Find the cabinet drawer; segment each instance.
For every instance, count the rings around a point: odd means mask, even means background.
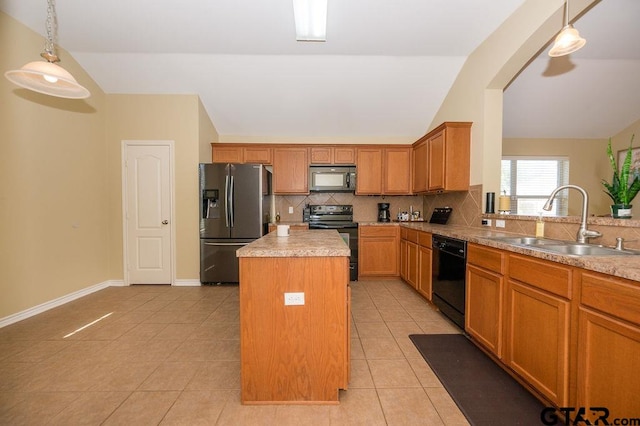
[[[566,267],[553,262],[549,262],[517,255],[509,255],[509,276],[521,282],[526,283],[565,298],[571,299],[571,283],[572,271],[570,267]]]
[[[471,243],[468,245],[467,262],[471,264],[475,265],[500,274],[504,274],[505,264],[505,255],[502,251],[484,246]]]
[[[359,228],[360,236],[365,237],[379,237],[383,236],[394,237],[398,236],[399,230],[399,226],[363,226]]]
[[[423,247],[428,248],[432,248],[432,234],[430,233],[420,231],[419,233],[418,231],[418,244]]]
[[[418,232],[417,230],[407,229],[406,238],[409,241],[417,244],[418,242]]]
[[[622,279],[617,279],[595,273],[586,272],[582,272],[581,277],[582,288],[581,299],[582,304],[631,322],[640,324],[640,286],[628,284]]]

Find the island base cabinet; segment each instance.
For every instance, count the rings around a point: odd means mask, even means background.
[[[556,296],[513,281],[508,281],[507,332],[505,358],[506,364],[552,402],[561,407],[568,403],[568,392],[569,334],[570,302]]]
[[[240,286],[241,399],[243,404],[338,404],[338,389],[347,389],[349,376],[349,272],[348,257],[246,257],[240,257]],[[304,305],[284,305],[285,293],[304,293]]]

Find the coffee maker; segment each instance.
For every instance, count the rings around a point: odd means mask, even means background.
[[[391,215],[390,214],[389,207],[390,209],[390,204],[388,203],[378,203],[378,222],[390,222]]]

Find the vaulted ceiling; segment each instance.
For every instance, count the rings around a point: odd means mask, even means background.
[[[137,0],[132,2],[57,0],[58,44],[68,50],[107,94],[198,94],[222,137],[313,139],[350,138],[392,138],[409,142],[424,134],[469,54],[499,26],[525,0],[405,0],[393,3],[387,0],[329,0],[327,39],[326,43],[296,43],[291,0]],[[640,0],[603,0],[574,23],[588,43],[579,51],[551,66],[545,50],[515,79],[505,92],[505,137],[605,137],[640,118],[640,24]],[[0,9],[37,32],[45,33],[46,4],[45,0],[0,0]],[[607,43],[619,35],[623,43],[612,49]],[[569,73],[558,74],[557,67],[574,65]]]

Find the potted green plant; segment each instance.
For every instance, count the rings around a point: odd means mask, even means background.
[[[612,200],[611,213],[614,218],[631,218],[631,203],[640,190],[640,176],[637,171],[632,171],[631,167],[632,161],[632,146],[635,135],[632,135],[630,144],[621,168],[619,168],[612,151],[611,142],[611,138],[609,138],[607,153],[613,172],[611,184],[603,179],[602,183],[605,188],[605,192]]]

